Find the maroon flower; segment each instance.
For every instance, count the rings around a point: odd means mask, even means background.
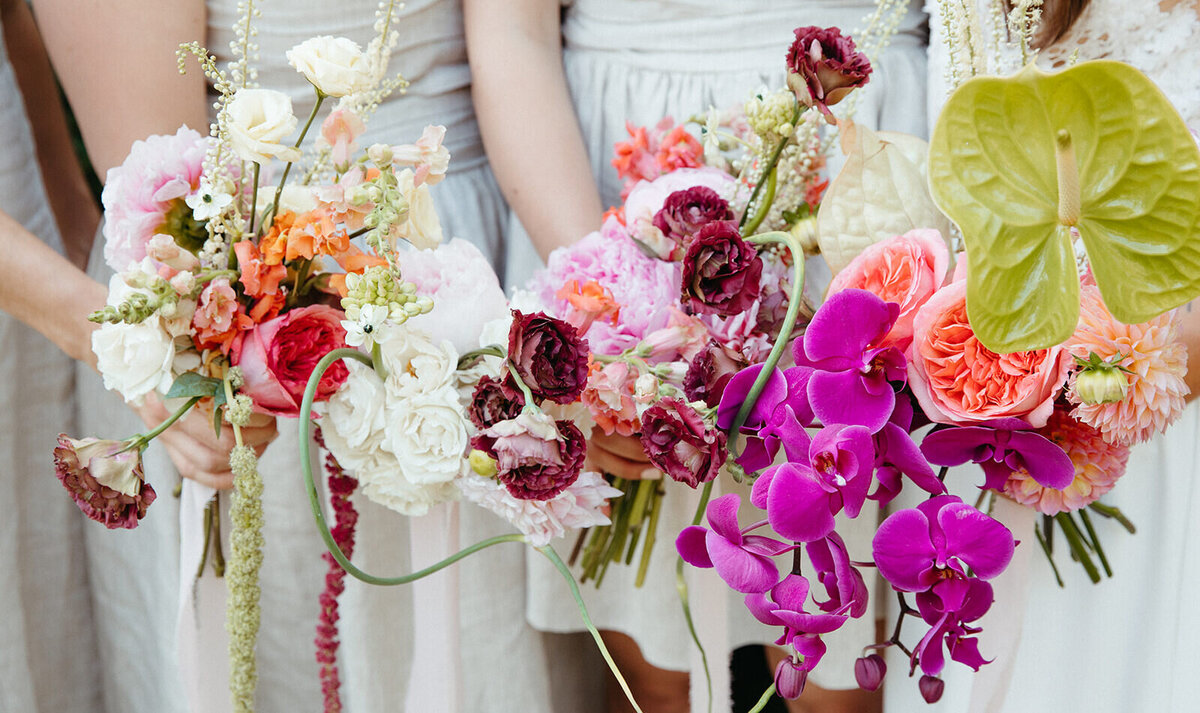
[[[500,421],[516,418],[524,405],[524,398],[511,379],[502,380],[489,376],[483,376],[477,384],[467,409],[467,417],[480,431],[485,430]]]
[[[517,375],[537,398],[550,400],[562,404],[571,403],[578,400],[586,383],[588,348],[586,340],[569,324],[540,312],[527,315],[513,309],[513,322],[510,330],[508,350],[509,359]]]
[[[745,311],[758,299],[763,263],[756,250],[739,235],[735,223],[728,221],[716,221],[702,227],[684,255],[682,284],[683,302],[696,312],[719,314],[729,316]]]
[[[664,202],[662,207],[654,216],[653,223],[663,234],[677,245],[680,253],[685,252],[700,229],[709,223],[716,221],[731,221],[736,218],[727,201],[709,187],[697,186],[671,193]]]
[[[725,433],[709,425],[699,413],[684,401],[673,398],[664,398],[642,414],[642,431],[640,440],[651,463],[674,479],[694,488],[715,478],[727,457]]]
[[[60,433],[54,455],[57,476],[85,515],[111,529],[134,529],[156,497],[154,489],[144,481],[140,448],[135,447],[126,450],[128,443],[93,438],[71,439]]]
[[[842,35],[839,29],[808,26],[795,29],[795,40],[788,50],[787,61],[789,72],[787,82],[799,101],[809,107],[815,107],[832,122],[832,114],[828,108],[842,100],[853,90],[866,84],[872,69],[869,59],[857,49],[852,37]]]
[[[684,393],[689,401],[702,401],[710,408],[718,406],[726,385],[736,373],[747,365],[741,355],[720,344],[714,340],[710,340],[708,344],[692,361],[684,377],[683,386]]]
[[[486,453],[496,461],[497,477],[513,497],[525,500],[547,500],[557,495],[575,482],[581,472],[586,451],[586,444],[583,434],[572,422],[563,420],[556,421],[542,412],[522,412],[514,418],[497,422],[472,438],[472,447]]]

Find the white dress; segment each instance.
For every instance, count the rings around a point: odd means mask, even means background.
[[[870,0],[839,1],[831,0],[743,0],[736,2],[681,0],[642,2],[634,0],[577,0],[566,8],[563,24],[565,72],[604,205],[619,205],[621,184],[610,162],[614,143],[626,139],[625,122],[651,126],[668,114],[680,122],[713,106],[722,108],[745,101],[761,86],[784,87],[787,50],[795,28],[806,25],[837,26],[850,33],[862,28],[876,4]],[[674,536],[692,520],[697,494],[674,486],[666,499],[648,579],[641,589],[634,588],[635,567],[611,567],[599,591],[590,584],[582,587],[591,614],[598,627],[631,634],[650,663],[661,668],[696,671],[691,642],[676,593]],[[911,6],[860,98],[855,119],[870,127],[917,134],[925,133],[925,15]],[[557,573],[533,553],[528,613],[532,624],[549,631],[581,630],[580,618]],[[752,619],[736,593],[716,610],[727,613],[728,625],[703,621],[700,628],[718,631],[720,652],[708,651],[715,674],[721,675],[725,653],[737,646],[774,639],[777,633]],[[541,265],[522,230],[514,230],[509,261],[509,284],[518,284]],[[853,687],[852,662],[839,668],[831,654],[813,674],[813,680],[830,687]],[[712,570],[688,574],[694,598],[711,590]],[[874,623],[864,616],[854,637],[853,651],[872,642]],[[558,544],[560,551],[573,545],[574,532]]]
[[[369,120],[363,142],[411,143],[427,124],[443,124],[452,157],[448,176],[431,190],[446,234],[470,240],[499,266],[509,213],[484,157],[470,97],[460,3],[455,0],[409,0],[393,27],[401,33],[389,67],[412,82],[406,93],[386,100]],[[145,471],[162,496],[134,533],[88,532],[92,562],[116,561],[96,587],[98,614],[111,655],[105,661],[105,676],[113,682],[108,710],[168,712],[184,709],[176,663],[175,620],[179,597],[179,505],[169,494],[176,478],[168,460],[152,446]],[[272,713],[320,709],[321,697],[313,640],[327,567],[299,470],[296,420],[280,419],[280,436],[259,463],[265,482],[265,550],[262,574],[262,621],[258,649],[258,711]],[[516,546],[491,548],[456,565],[461,591],[462,649],[457,668],[464,673],[462,698],[468,710],[549,712],[540,634],[523,623],[523,552]],[[353,713],[403,710],[413,653],[412,586],[376,588],[350,578],[340,601],[342,702]],[[316,35],[346,36],[365,46],[374,35],[376,0],[350,0],[338,3],[291,0],[266,4],[257,22],[259,85],[291,94],[296,115],[305,118],[313,103],[312,89],[287,62],[283,54],[294,45]],[[371,573],[391,575],[409,571],[410,549],[435,534],[418,522],[416,539],[410,538],[408,519],[355,495],[360,516],[354,560]],[[90,416],[87,432],[121,433],[138,429],[137,418],[120,407],[120,397],[104,392],[97,378],[91,378],[83,413]],[[235,0],[209,0],[207,45],[225,61],[237,13]],[[463,508],[457,533],[442,533],[465,544],[513,530],[494,516],[473,506]],[[149,702],[134,680],[152,679],[162,690]],[[130,588],[128,571],[136,573],[136,607],[121,592]],[[438,523],[454,523],[453,504]],[[224,619],[203,622],[219,632]],[[229,697],[220,692],[212,699],[220,705]],[[424,685],[437,686],[444,682],[425,679]],[[313,472],[324,481],[319,462]]]
[[[1132,536],[1110,521],[1093,516],[1115,576],[1093,586],[1079,565],[1069,560],[1060,538],[1056,558],[1067,585],[1061,590],[1030,531],[1015,533],[1030,546],[1030,584],[1018,649],[1002,652],[989,643],[986,625],[980,648],[985,657],[1015,656],[1014,672],[1003,704],[987,707],[971,697],[980,684],[963,665],[948,665],[943,702],[932,707],[921,701],[915,682],[901,678],[908,668],[901,658],[890,658],[885,710],[939,713],[946,711],[1023,713],[1027,711],[1088,711],[1092,713],[1147,711],[1182,713],[1195,710],[1200,696],[1200,678],[1196,674],[1195,640],[1200,633],[1200,528],[1195,519],[1200,506],[1200,407],[1194,401],[1167,433],[1133,449],[1125,476],[1103,501],[1123,509],[1139,530]],[[1200,66],[1200,2],[1186,0],[1175,7],[1152,0],[1093,0],[1066,37],[1043,53],[1039,63],[1047,68],[1060,67],[1077,48],[1080,60],[1106,58],[1129,62],[1157,82],[1191,127],[1200,127],[1200,90],[1195,69]],[[944,54],[936,37],[931,43],[930,84],[940,83]]]
[[[78,545],[86,522],[55,476],[52,454],[58,432],[73,433],[73,373],[70,359],[41,335],[4,313],[0,313],[0,405],[0,486],[9,504],[0,523],[0,692],[0,711],[85,713],[92,710],[100,682],[87,582],[86,561]],[[57,251],[63,248],[44,193],[26,113],[4,43],[0,35],[0,142],[6,149],[0,155],[0,209]]]

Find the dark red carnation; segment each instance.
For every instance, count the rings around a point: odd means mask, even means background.
[[[694,488],[715,478],[727,457],[725,433],[711,426],[696,410],[680,399],[666,398],[647,409],[642,416],[642,431],[640,440],[651,463],[671,477]]]
[[[685,375],[683,383],[684,394],[689,401],[702,401],[711,408],[718,406],[726,384],[735,374],[747,365],[741,355],[729,350],[712,339],[708,344],[692,361]]]
[[[832,121],[832,114],[828,108],[842,100],[853,90],[866,84],[872,71],[869,59],[857,49],[852,37],[842,35],[839,29],[808,26],[795,29],[795,39],[788,51],[787,60],[789,73],[787,83],[800,102],[810,107],[815,107]]]
[[[92,438],[75,440],[59,433],[58,445],[53,452],[57,477],[86,516],[112,529],[133,529],[156,497],[154,489],[145,482],[140,450],[136,447],[126,449],[126,443]]]
[[[664,202],[663,206],[655,215],[653,221],[655,226],[668,238],[676,243],[679,255],[685,252],[700,229],[709,223],[716,221],[731,221],[736,218],[728,203],[715,191],[705,186],[697,186],[673,192]]]
[[[582,469],[586,450],[586,442],[582,433],[572,422],[564,420],[555,421],[542,412],[522,412],[515,418],[497,422],[472,438],[472,447],[486,453],[496,461],[497,477],[513,497],[525,500],[547,500],[557,495],[576,481]]]
[[[504,381],[490,376],[483,376],[477,384],[473,393],[471,402],[467,408],[467,416],[477,429],[484,430],[500,421],[515,418],[524,406],[524,397],[510,379]]]
[[[588,346],[586,340],[567,322],[553,318],[541,312],[527,315],[513,309],[513,322],[510,330],[508,350],[509,360],[517,375],[537,399],[546,399],[562,404],[571,403],[579,399],[587,379]]]
[[[717,221],[702,227],[689,247],[683,259],[682,295],[684,304],[696,312],[731,316],[745,311],[758,299],[760,292],[760,280],[763,264],[755,248],[739,235],[736,225],[731,221]]]

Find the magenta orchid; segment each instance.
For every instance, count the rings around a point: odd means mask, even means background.
[[[809,402],[816,418],[825,424],[852,424],[864,426],[872,433],[879,431],[891,416],[896,400],[895,390],[890,382],[904,382],[906,378],[906,359],[896,347],[880,347],[899,315],[899,307],[863,290],[849,289],[831,296],[815,314],[802,339],[797,339],[793,346],[796,365],[815,369],[807,384]]]
[[[967,625],[979,619],[989,610],[994,598],[991,585],[977,579],[948,579],[937,582],[932,588],[915,596],[921,617],[932,626],[912,652],[912,668],[921,667],[923,673],[929,676],[938,676],[944,668],[946,650],[952,660],[965,664],[976,671],[987,662],[979,652],[977,639],[971,637],[982,629]]]
[[[705,509],[710,529],[700,526],[687,527],[677,536],[676,545],[680,557],[691,565],[702,568],[715,568],[719,576],[734,590],[743,593],[759,593],[771,590],[778,580],[778,568],[771,558],[792,550],[795,546],[768,537],[747,534],[768,523],[764,521],[743,529],[739,529],[737,514],[741,501],[740,495],[730,494],[712,500]]]
[[[862,574],[852,565],[845,543],[837,533],[833,532],[825,538],[806,544],[805,549],[816,571],[816,581],[825,587],[828,600],[820,601],[813,597],[815,603],[820,610],[829,613],[847,613],[853,618],[861,617],[866,611],[868,599],[868,591]]]
[[[806,461],[810,440],[803,427],[813,424],[814,417],[807,399],[807,382],[813,373],[812,369],[798,368],[774,370],[741,429],[741,433],[748,435],[742,454],[735,460],[750,473],[770,466],[782,446],[790,461]],[[717,424],[720,428],[729,429],[763,366],[758,364],[739,371],[727,383],[718,408]]]
[[[1044,487],[1062,490],[1070,485],[1075,478],[1075,468],[1070,458],[1059,445],[1032,430],[1029,424],[1019,419],[1003,419],[979,426],[953,427],[935,431],[927,435],[921,444],[921,451],[930,462],[937,465],[952,466],[973,462],[980,464],[985,474],[984,488],[1002,490],[1008,478],[1014,471],[1025,469],[1035,481]]]
[[[909,592],[926,592],[941,580],[972,577],[989,580],[1001,573],[1012,559],[1015,543],[1012,534],[1004,525],[954,496],[944,495],[926,500],[915,508],[895,512],[881,524],[873,540],[874,560],[880,574],[898,590]]]
[[[902,486],[902,477],[906,476],[916,485],[931,494],[938,495],[946,493],[945,485],[936,477],[930,464],[910,435],[913,418],[911,400],[903,396],[898,398],[891,417],[881,430],[874,435],[876,458],[875,466],[878,485],[875,491],[869,497],[885,506],[899,494]]]

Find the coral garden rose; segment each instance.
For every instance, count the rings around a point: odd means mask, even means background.
[[[683,258],[682,291],[684,303],[698,313],[734,315],[746,310],[759,298],[763,262],[754,246],[744,240],[739,234],[735,223],[731,221],[719,221],[705,225],[697,234]]]
[[[577,401],[586,383],[588,350],[587,343],[571,325],[540,312],[526,315],[515,309],[509,334],[508,355],[517,375],[536,397],[564,404]]]
[[[829,295],[851,288],[867,290],[884,300],[900,306],[899,316],[882,343],[904,349],[911,340],[913,321],[918,310],[943,283],[949,263],[949,252],[939,231],[931,229],[916,229],[901,235],[891,237],[866,248],[833,278],[829,288]]]
[[[346,330],[340,324],[345,315],[340,311],[324,305],[312,305],[290,311],[254,327],[235,342],[231,354],[231,361],[242,370],[245,381],[242,391],[252,398],[256,410],[274,415],[297,416],[308,380],[319,360],[332,350],[345,347]],[[348,376],[348,368],[340,361],[332,365],[321,378],[316,394],[316,401],[324,401],[337,391]]]
[[[795,29],[795,39],[787,52],[788,86],[803,105],[817,108],[823,115],[832,116],[828,107],[841,101],[853,90],[866,84],[872,71],[869,59],[859,51],[851,37],[842,35],[840,29],[808,26]]]
[[[1054,402],[1066,381],[1073,362],[1070,354],[1063,347],[998,354],[984,347],[976,337],[968,322],[966,302],[966,281],[956,281],[936,292],[917,313],[913,323],[913,340],[908,352],[908,371],[909,383],[923,410],[931,420],[941,423],[971,424],[1006,418],[1022,418],[1035,427],[1044,426],[1053,410]]]
[[[137,447],[127,448],[127,443],[91,438],[77,440],[60,433],[54,453],[56,475],[85,515],[111,529],[133,529],[156,497],[155,491],[144,479],[141,452]]]
[[[643,413],[641,419],[642,431],[640,440],[651,463],[672,478],[693,488],[714,479],[727,458],[725,433],[708,424],[698,412],[680,399],[664,398]]]

